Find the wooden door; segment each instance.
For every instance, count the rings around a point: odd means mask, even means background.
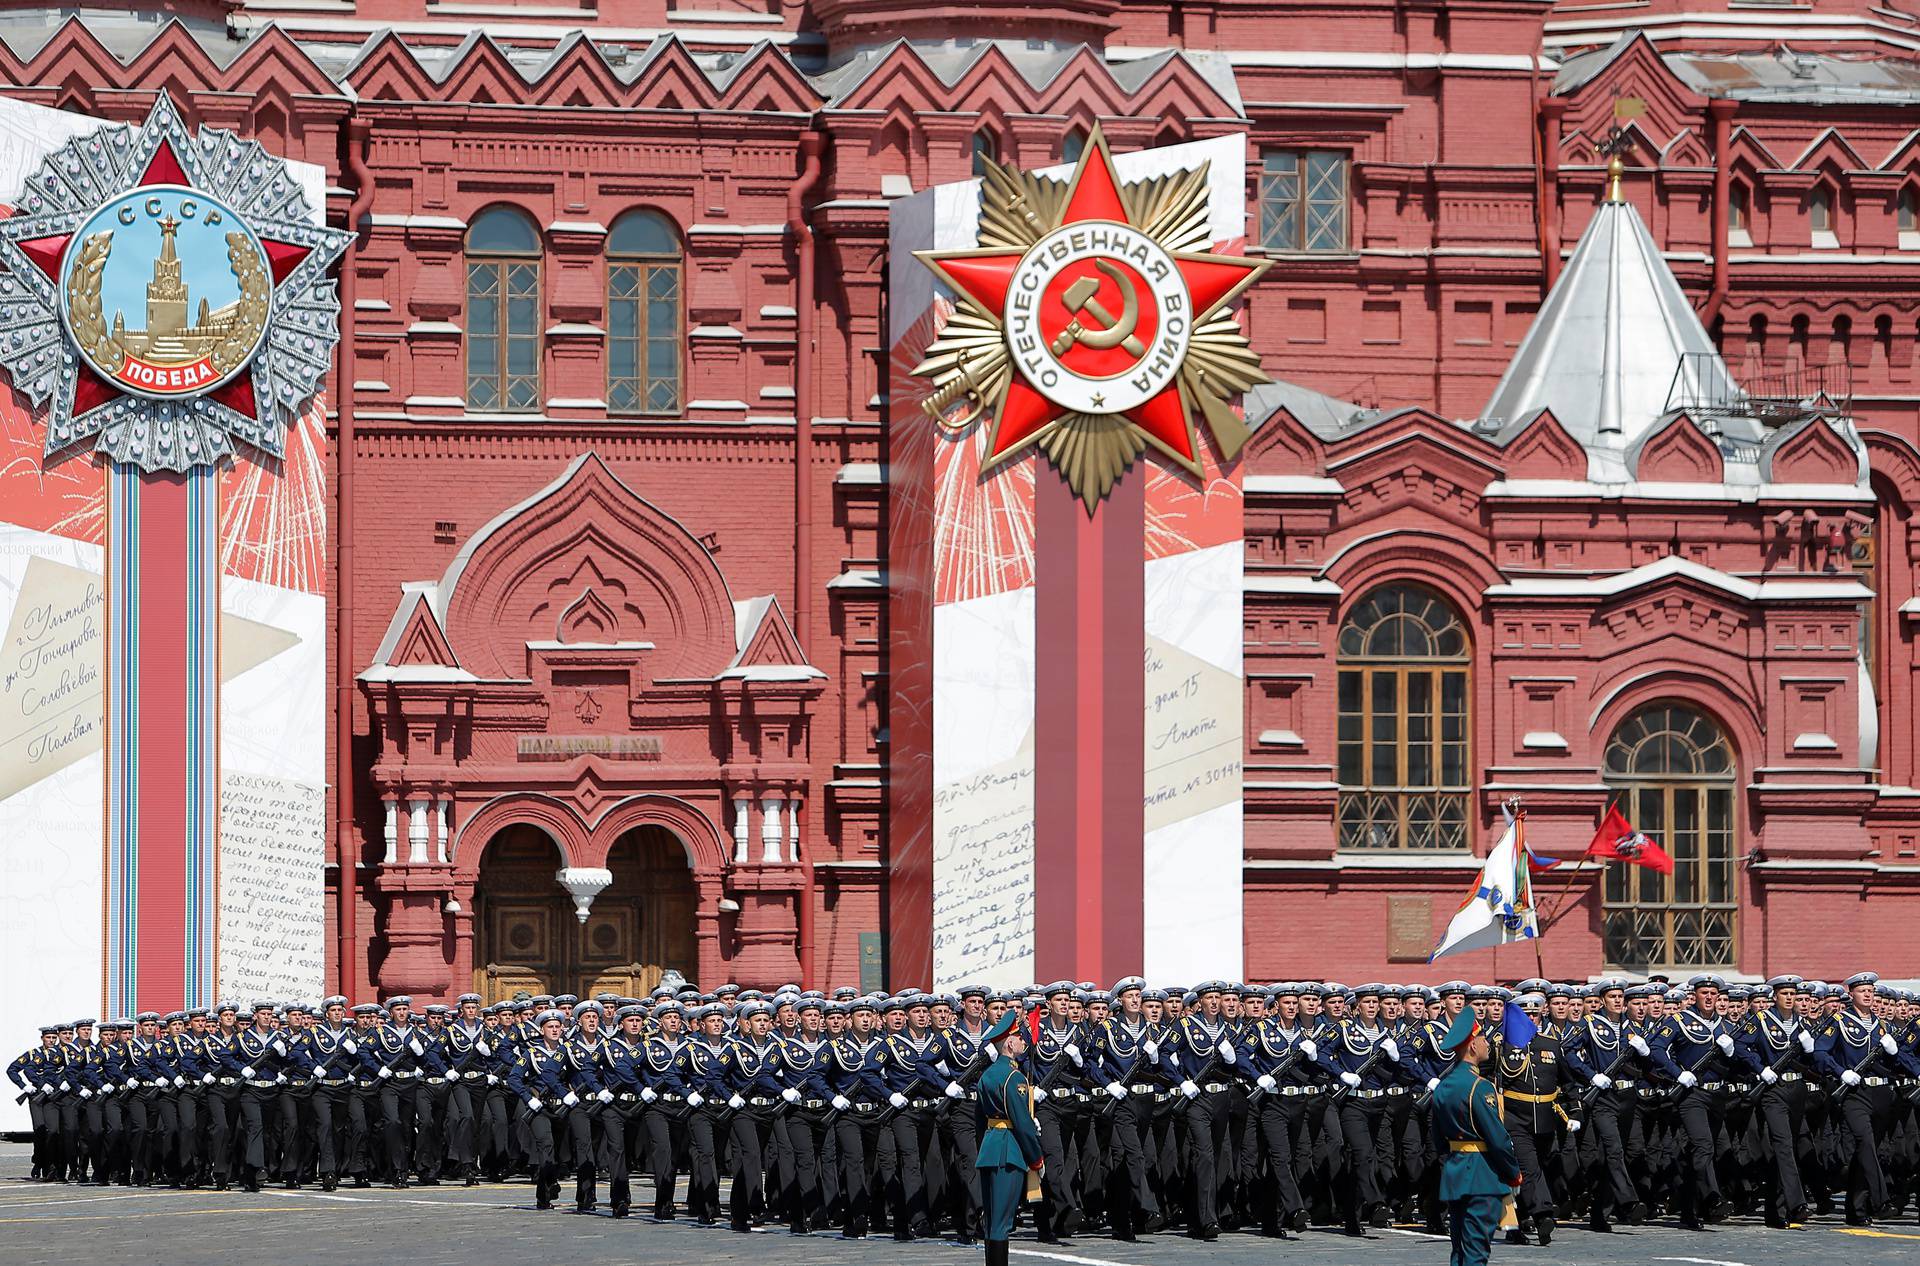
[[[697,978],[696,892],[684,849],[676,836],[660,827],[641,827],[627,833],[616,843],[607,860],[614,882],[597,896],[583,925],[555,877],[561,860],[550,839],[534,827],[518,826],[505,829],[488,844],[477,885],[474,990],[489,1002],[511,998],[515,992],[644,995],[672,968],[691,980]]]

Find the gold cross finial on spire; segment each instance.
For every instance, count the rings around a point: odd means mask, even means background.
[[[1605,202],[1624,202],[1623,184],[1625,171],[1624,154],[1632,150],[1636,142],[1630,131],[1616,124],[1596,146],[1596,154],[1608,156],[1606,196]]]

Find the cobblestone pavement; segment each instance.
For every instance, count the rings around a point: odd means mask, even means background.
[[[724,1229],[627,1219],[536,1211],[528,1184],[337,1191],[271,1189],[255,1194],[45,1185],[28,1181],[26,1149],[0,1145],[0,1266],[137,1260],[153,1266],[232,1260],[235,1249],[291,1265],[413,1266],[549,1259],[579,1266],[596,1263],[746,1263],[777,1253],[783,1265],[961,1266],[980,1260],[980,1249],[938,1239],[901,1245],[882,1235],[851,1243],[828,1231],[797,1238],[776,1227],[743,1236]],[[1737,1221],[1698,1234],[1656,1224],[1599,1235],[1564,1227],[1549,1249],[1494,1246],[1498,1266],[1607,1266],[1617,1263],[1693,1266],[1908,1266],[1920,1260],[1920,1226],[1911,1221],[1864,1230],[1833,1220],[1786,1232]],[[1179,1235],[1158,1235],[1131,1245],[1087,1236],[1059,1245],[1040,1245],[1025,1231],[1012,1246],[1014,1266],[1149,1266],[1208,1263],[1361,1263],[1365,1266],[1446,1266],[1446,1240],[1396,1227],[1357,1240],[1319,1229],[1285,1242],[1233,1233],[1208,1246]],[[651,1207],[643,1186],[635,1192],[635,1210]],[[525,1251],[535,1235],[541,1242],[537,1256]]]

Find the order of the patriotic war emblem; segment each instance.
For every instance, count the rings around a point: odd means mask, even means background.
[[[187,131],[164,93],[140,129],[115,124],[69,141],[41,162],[0,231],[0,360],[28,400],[47,407],[47,456],[91,440],[106,458],[152,471],[181,471],[222,461],[240,443],[277,458],[287,429],[324,381],[339,336],[337,284],[326,275],[349,241],[349,234],[312,225],[304,193],[283,160],[224,130]]]
[[[985,416],[992,430],[983,464],[992,465],[1035,444],[1053,462],[1090,512],[1149,445],[1195,476],[1203,472],[1194,409],[1204,417],[1223,461],[1235,457],[1249,434],[1228,399],[1267,380],[1227,304],[1265,270],[1267,262],[1211,253],[1208,165],[1130,183],[1119,182],[1105,140],[1096,128],[1070,178],[1064,182],[990,162],[984,171],[978,249],[917,253],[951,290],[957,306],[913,373],[933,380],[934,390],[921,406],[939,425],[956,431]]]

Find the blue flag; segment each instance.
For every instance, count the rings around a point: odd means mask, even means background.
[[[1501,1025],[1503,1039],[1509,1048],[1526,1048],[1538,1033],[1538,1027],[1516,1002],[1509,1001],[1505,1004]]]

